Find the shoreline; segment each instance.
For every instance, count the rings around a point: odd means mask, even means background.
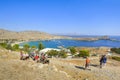
[[[28,41],[17,41],[11,44],[12,47],[13,45],[23,43]]]
[[[11,43],[12,46],[16,44],[27,43],[25,42],[30,42],[35,41],[33,42],[40,41],[50,41],[55,40],[53,41],[60,40],[67,40],[65,41],[69,40],[73,40],[77,41],[79,40],[71,39],[43,39],[45,40],[42,39],[40,40],[32,40],[20,41],[16,41],[13,43]],[[86,47],[93,48],[98,48],[103,47],[112,48],[112,46],[103,46],[105,45],[99,46],[75,46],[75,45],[72,47],[84,47],[88,48]],[[81,41],[90,42],[94,42],[92,41],[80,40]],[[98,41],[97,39],[96,41]],[[55,43],[57,43],[56,41]],[[59,44],[58,46],[60,46]],[[70,45],[69,47],[71,47]],[[109,41],[110,41],[110,40],[109,39]],[[65,47],[66,49],[66,46]]]

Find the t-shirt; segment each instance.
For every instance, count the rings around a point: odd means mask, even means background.
[[[36,61],[39,57],[40,56],[38,56],[33,57],[35,58]]]
[[[86,63],[90,63],[90,61],[87,57],[86,62]]]

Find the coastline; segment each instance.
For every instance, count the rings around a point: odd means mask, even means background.
[[[11,47],[12,46],[16,44],[20,44],[25,42],[29,42],[27,41],[17,41],[13,43],[11,43]]]
[[[31,40],[32,39],[27,40],[29,39],[23,40],[17,40],[13,42],[15,43],[11,43],[13,47],[14,44],[19,44],[28,42],[32,43],[30,42],[35,42],[40,41],[46,44],[44,45],[49,48],[52,48],[50,47],[55,48],[59,48],[56,46],[62,46],[66,48],[67,47],[73,46],[76,47],[120,47],[119,45],[120,43],[119,39],[115,38],[110,38],[110,35],[109,37],[107,36],[90,37],[81,37],[83,38],[79,37],[75,38],[77,37],[71,37],[65,36],[67,37],[63,36],[65,37],[54,37],[52,38],[50,37],[46,39],[44,38],[39,39],[35,39]],[[32,45],[37,46],[36,44],[31,45],[34,46]]]

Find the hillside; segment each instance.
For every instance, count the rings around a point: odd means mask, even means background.
[[[50,39],[56,39],[65,38],[62,36],[57,36],[53,35],[43,32],[33,31],[29,31],[17,32],[11,31],[0,29],[0,39],[10,39],[23,40],[37,40],[41,39],[39,40]]]
[[[7,39],[12,40],[10,39],[15,40],[21,41],[22,39],[22,41],[35,40],[43,40],[58,39],[70,39],[84,41],[89,41],[104,40],[111,40],[108,36],[94,37],[88,37],[82,38],[80,37],[74,38],[66,36],[62,36],[52,35],[44,32],[34,31],[26,31],[18,32],[10,31],[2,29],[0,29],[0,40],[7,40],[5,39],[9,40]]]
[[[50,59],[50,64],[46,64],[38,63],[35,62],[31,59],[25,61],[19,60],[19,53],[17,52],[11,52],[7,50],[3,49],[0,49],[0,80],[119,80],[120,78],[120,62],[109,59],[108,60],[107,64],[104,68],[100,69],[99,66],[99,57],[91,57],[91,64],[90,69],[92,70],[84,70],[84,68],[85,60],[83,59],[54,59],[56,58]]]

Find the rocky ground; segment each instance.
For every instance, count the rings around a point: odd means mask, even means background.
[[[89,70],[84,70],[84,64],[85,60],[83,59],[50,59],[50,64],[46,64],[38,63],[35,62],[30,59],[25,61],[19,60],[19,53],[15,52],[11,52],[7,50],[1,49],[0,50],[0,80],[119,80],[120,78],[120,62],[109,59],[107,64],[104,68],[100,69],[99,66],[99,57],[92,57],[91,60],[91,65]]]

